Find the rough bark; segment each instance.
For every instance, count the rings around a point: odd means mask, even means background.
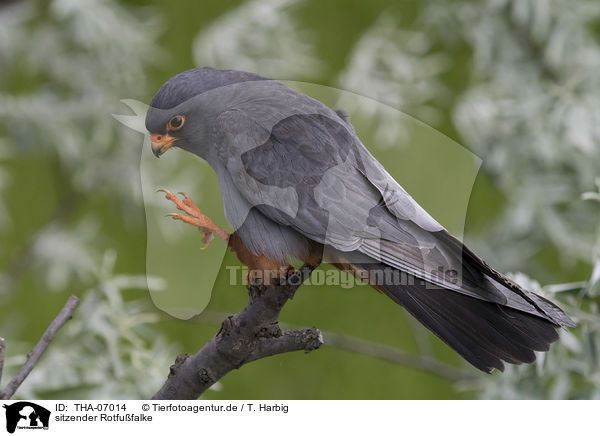
[[[323,337],[318,329],[312,328],[290,331],[282,331],[279,325],[278,318],[283,307],[312,272],[313,267],[305,264],[286,279],[272,286],[252,285],[248,288],[249,302],[240,312],[226,318],[222,323],[220,331],[194,355],[180,355],[171,367],[167,380],[159,391],[154,395],[152,399],[196,399],[207,389],[229,372],[249,362],[277,354],[303,350],[307,353],[320,347],[323,343]]]

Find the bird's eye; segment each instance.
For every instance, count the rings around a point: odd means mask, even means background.
[[[184,117],[180,115],[176,115],[169,121],[168,126],[169,130],[176,130],[180,129],[183,125],[185,121]]]

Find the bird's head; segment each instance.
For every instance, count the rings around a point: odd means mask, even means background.
[[[189,131],[189,124],[185,125],[189,117],[189,109],[184,111],[182,107],[175,111],[161,110],[150,107],[146,119],[146,127],[150,133],[151,137],[151,145],[153,154],[158,158],[163,154],[177,142],[177,146],[184,147],[189,140],[187,134]]]
[[[264,80],[264,78],[255,74],[232,70],[219,70],[212,68],[204,67],[185,71],[169,79],[158,91],[153,98],[147,112],[145,124],[151,136],[152,150],[155,156],[159,157],[174,146],[202,155],[202,147],[207,138],[208,130],[210,126],[210,118],[216,116],[221,109],[226,109],[226,102],[219,101],[218,88],[238,83],[257,80]]]

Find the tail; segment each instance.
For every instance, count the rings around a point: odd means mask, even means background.
[[[558,325],[542,313],[536,315],[476,298],[437,286],[409,275],[406,284],[373,284],[374,287],[402,306],[413,316],[475,367],[489,374],[495,368],[503,372],[505,362],[516,364],[533,362],[536,358],[534,351],[548,351],[550,344],[558,339]],[[380,263],[348,264],[337,267],[370,274],[391,268]]]

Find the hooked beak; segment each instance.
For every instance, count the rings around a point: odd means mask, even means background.
[[[168,133],[163,135],[161,134],[151,134],[151,146],[153,154],[158,158],[168,150],[172,146],[173,142],[180,138],[170,136]]]

